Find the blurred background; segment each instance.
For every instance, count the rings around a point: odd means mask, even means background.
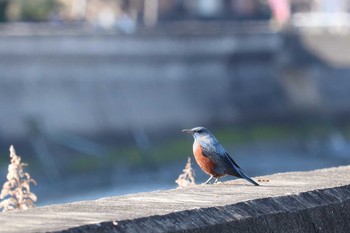
[[[30,164],[26,169],[39,184],[31,189],[39,198],[39,205],[58,203],[176,187],[175,181],[184,167],[188,157],[192,155],[192,137],[181,133],[181,129],[204,125],[213,132],[238,163],[250,176],[261,176],[277,172],[308,170],[350,164],[350,0],[104,0],[0,0],[0,175],[0,183],[5,182],[9,160],[9,147],[12,143],[24,162]],[[191,159],[198,184],[203,182],[208,178]]]

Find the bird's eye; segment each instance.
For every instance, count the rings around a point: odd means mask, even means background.
[[[202,133],[204,131],[201,129],[196,131],[198,132],[196,133]]]

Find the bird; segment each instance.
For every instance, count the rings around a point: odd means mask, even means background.
[[[208,184],[214,177],[215,179],[214,183],[217,183],[221,177],[229,175],[244,179],[258,187],[260,185],[257,183],[247,175],[226,151],[223,147],[215,137],[209,130],[204,127],[199,126],[191,129],[185,129],[181,132],[192,134],[193,138],[194,138],[193,149],[194,158],[201,169],[210,176],[208,180],[202,184]]]

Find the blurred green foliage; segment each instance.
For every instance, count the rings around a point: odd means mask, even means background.
[[[34,21],[45,21],[50,19],[50,16],[58,12],[58,11],[62,6],[60,2],[56,0],[10,0],[8,3],[6,13],[8,19],[11,20]]]
[[[150,168],[161,165],[166,164],[186,161],[187,157],[192,157],[192,148],[193,138],[189,135],[185,134],[163,143],[157,144],[147,150],[142,150],[133,145],[109,145],[106,152],[102,157],[93,156],[82,153],[71,154],[62,161],[56,160],[61,171],[65,175],[74,173],[89,172],[95,172],[108,169],[117,169],[121,168],[126,169]],[[244,145],[248,145],[255,142],[266,142],[283,141],[293,139],[304,141],[310,139],[320,140],[322,142],[328,138],[333,132],[337,131],[342,134],[345,138],[350,138],[350,122],[340,125],[327,124],[323,122],[311,121],[304,121],[306,122],[295,124],[258,124],[240,125],[215,128],[211,129],[214,134],[224,147]],[[35,170],[39,170],[42,165],[35,157],[29,157],[30,169]],[[0,159],[0,165],[7,166],[8,162],[8,154],[1,154]]]
[[[86,156],[81,156],[71,161],[73,162],[69,163],[67,170],[71,173],[71,172],[75,173],[74,172],[78,173],[92,171],[98,170],[101,166],[101,162],[98,158],[84,155]]]
[[[226,128],[221,128],[213,131],[214,135],[216,135],[217,139],[223,144],[242,144],[253,141],[261,141],[272,140],[285,139],[289,137],[292,137],[298,134],[298,128],[294,128],[290,126],[284,125],[271,125],[255,124],[257,125],[241,126]]]

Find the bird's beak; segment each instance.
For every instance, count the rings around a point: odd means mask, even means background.
[[[183,129],[182,131],[183,133],[187,133],[191,134],[194,132],[190,129]]]

